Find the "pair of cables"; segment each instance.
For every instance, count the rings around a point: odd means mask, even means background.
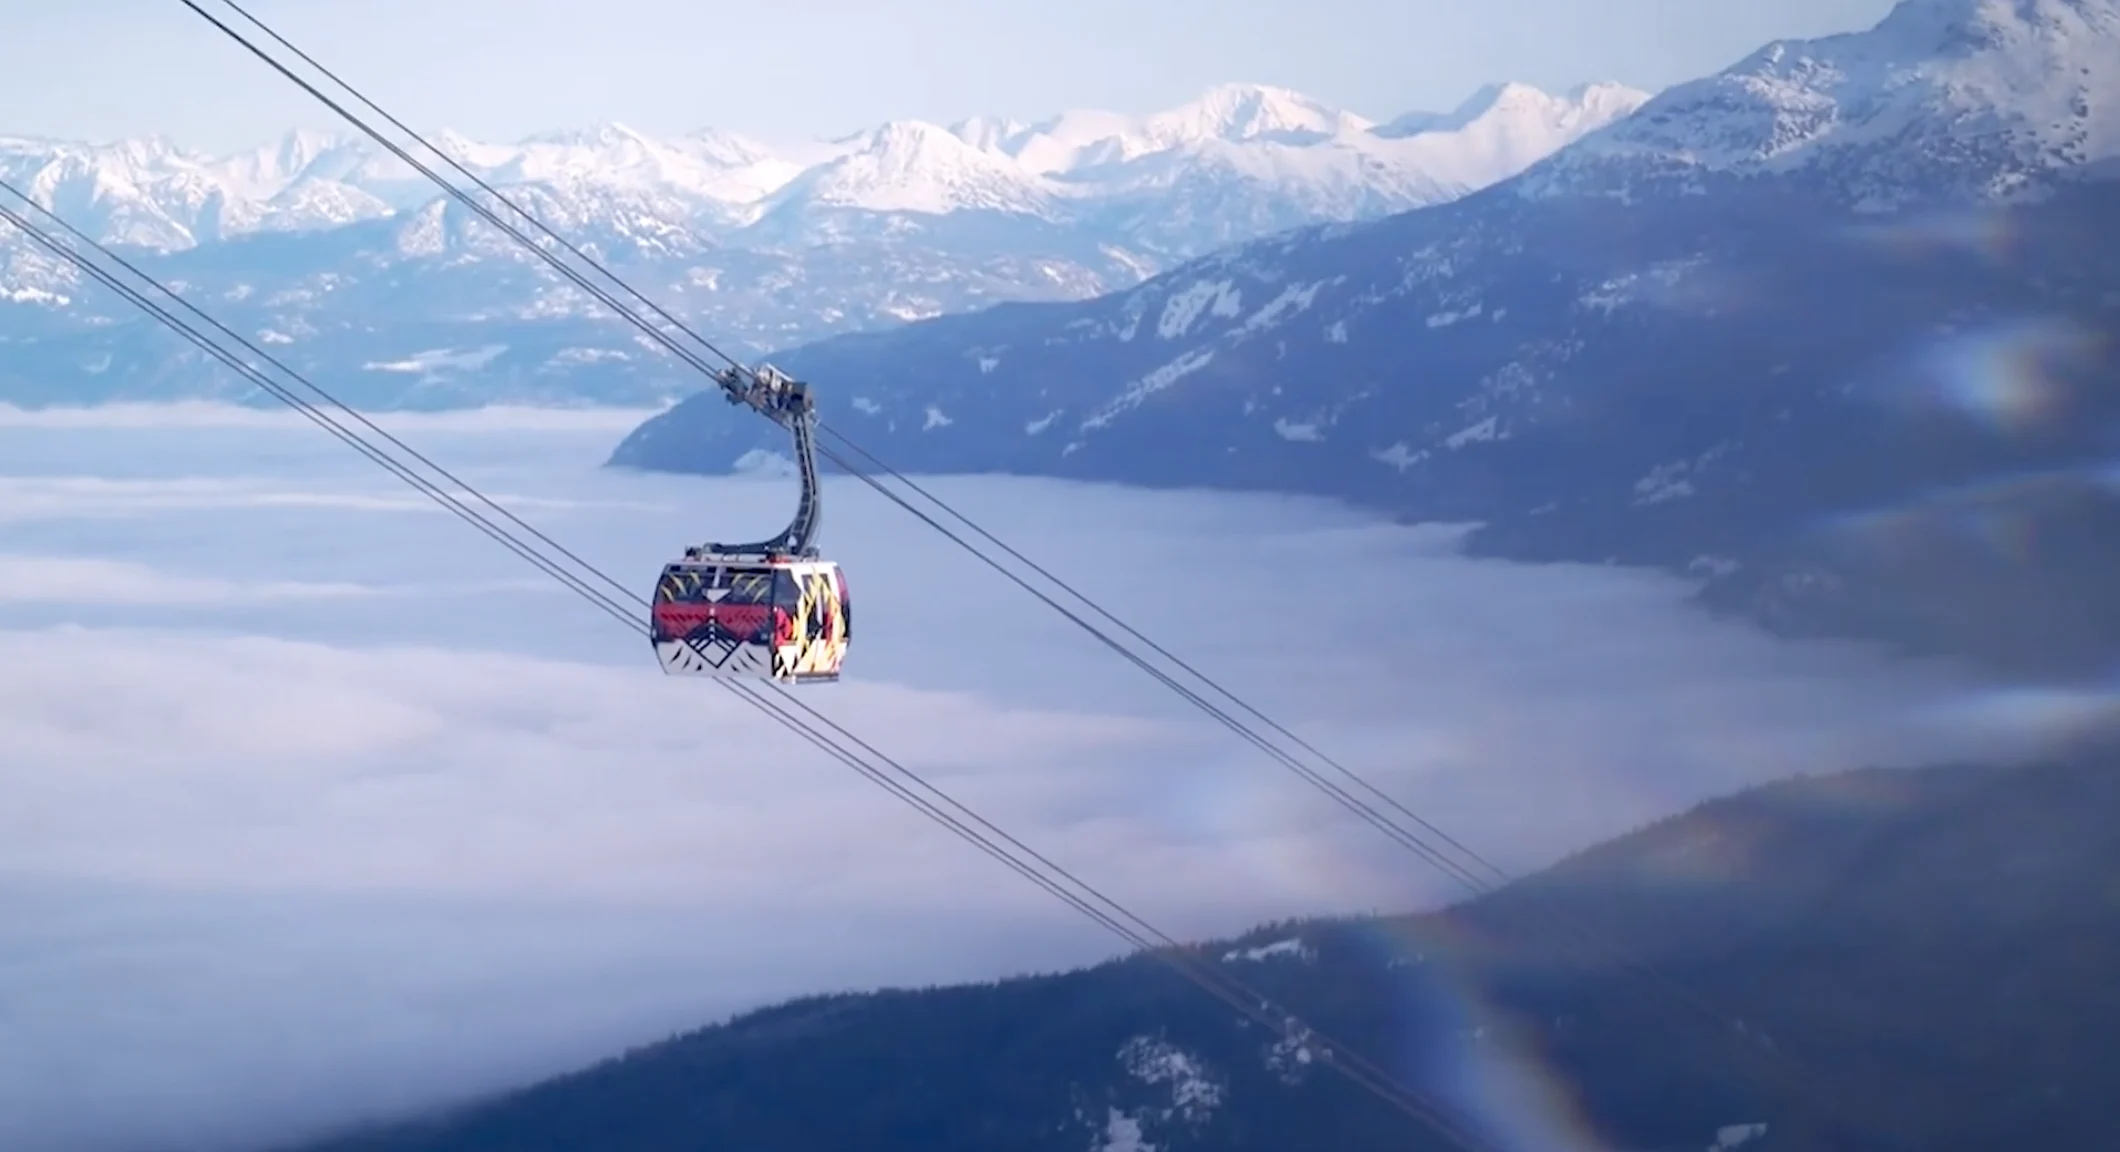
[[[89,279],[111,290],[197,348],[561,584],[634,634],[646,638],[651,630],[643,615],[648,601],[279,360],[52,213],[10,183],[0,179],[0,190],[57,227],[64,240],[12,206],[0,203],[0,220]],[[1492,1152],[1490,1145],[1369,1060],[1281,1008],[1194,948],[1182,945],[1162,930],[1016,838],[777,683],[717,680],[717,685],[1124,941],[1160,962],[1240,1015],[1305,1045],[1331,1068],[1465,1152]],[[310,395],[303,395],[268,371],[268,367]]]

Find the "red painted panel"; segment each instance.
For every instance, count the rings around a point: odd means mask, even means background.
[[[717,625],[724,631],[747,641],[770,620],[771,606],[758,604],[714,604],[694,602],[661,602],[654,606],[652,614],[654,633],[658,639],[684,638],[711,624]]]

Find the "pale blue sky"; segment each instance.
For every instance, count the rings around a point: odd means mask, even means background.
[[[1768,40],[1866,28],[1893,6],[1889,0],[754,0],[253,0],[246,6],[411,123],[496,139],[614,119],[654,133],[716,126],[771,139],[832,136],[902,116],[946,122],[979,113],[1031,119],[1071,106],[1144,111],[1180,103],[1211,84],[1239,79],[1288,86],[1380,120],[1411,109],[1446,110],[1484,81],[1514,78],[1551,89],[1609,78],[1651,89],[1722,68]],[[0,133],[96,138],[156,132],[213,151],[261,142],[297,125],[337,127],[331,115],[174,0],[0,0]]]

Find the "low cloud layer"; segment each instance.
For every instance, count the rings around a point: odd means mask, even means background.
[[[92,406],[27,408],[0,401],[0,429],[87,430],[144,430],[160,434],[178,430],[219,429],[284,430],[307,436],[327,435],[302,414],[278,404],[262,404],[266,394],[257,392],[261,406],[242,406],[206,401],[158,403],[116,403]],[[498,406],[481,409],[426,412],[402,411],[363,414],[368,421],[397,435],[471,432],[510,433],[547,430],[568,433],[623,434],[662,410],[608,407],[590,408],[533,408]],[[357,426],[354,418],[325,406],[334,419],[349,427]]]
[[[979,977],[1091,960],[1115,946],[1074,914],[707,683],[662,677],[641,640],[603,617],[318,434],[184,416],[180,427],[0,429],[0,489],[43,493],[36,515],[16,514],[0,554],[0,1043],[0,1147],[62,1152],[165,1148],[177,1126],[220,1148],[529,1077],[799,991]],[[1711,795],[1790,773],[2020,747],[2054,735],[2057,724],[1944,667],[1902,664],[1856,645],[1784,645],[1693,612],[1671,579],[1607,568],[1505,565],[1454,556],[1449,531],[1388,526],[1314,500],[1165,493],[991,478],[929,484],[1125,618],[1485,854],[1520,869]],[[831,486],[825,544],[848,568],[857,624],[847,683],[802,691],[815,706],[1175,934],[1231,931],[1268,916],[1427,904],[1457,894],[1437,876],[911,518],[847,484]],[[603,431],[495,432],[467,423],[406,432],[412,443],[498,492],[542,528],[645,593],[660,563],[688,542],[772,528],[793,498],[783,482],[605,474]]]
[[[374,590],[356,584],[277,581],[250,584],[226,579],[177,576],[135,563],[68,557],[24,557],[0,555],[0,603],[52,603],[87,605],[118,603],[186,605],[247,603],[259,600],[327,598],[370,594]]]

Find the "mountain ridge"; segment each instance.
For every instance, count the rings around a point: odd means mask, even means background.
[[[1097,110],[1065,111],[1028,125],[974,116],[947,127],[919,120],[892,120],[839,138],[773,145],[724,129],[703,129],[661,139],[616,121],[536,132],[512,143],[480,142],[445,128],[427,135],[445,154],[498,184],[592,182],[661,189],[722,207],[733,225],[756,221],[800,179],[850,159],[893,169],[909,157],[945,170],[972,155],[1007,161],[1013,175],[1028,179],[1066,175],[1079,167],[1109,166],[1213,141],[1304,147],[1330,142],[1381,143],[1372,121],[1284,88],[1226,82],[1175,108],[1138,115]],[[342,133],[296,130],[272,142],[220,156],[193,151],[157,135],[95,143],[20,135],[0,136],[0,167],[49,207],[55,200],[122,201],[122,211],[158,216],[158,226],[98,231],[99,240],[167,251],[194,246],[213,193],[251,213],[238,227],[206,226],[207,235],[222,239],[255,231],[319,229],[418,209],[442,196],[395,157],[350,129]],[[1638,107],[1650,94],[1610,82],[1581,85],[1560,97],[1509,81],[1485,87],[1452,114],[1408,114],[1437,122],[1423,132],[1459,130],[1492,116],[1603,122]],[[314,183],[340,184],[363,197],[375,215],[265,218],[278,198]],[[1447,183],[1486,183],[1497,177],[1475,164],[1471,173],[1446,173]],[[1056,195],[1096,196],[1095,186],[1078,180]],[[1514,103],[1481,98],[1490,91],[1523,94]],[[1449,158],[1432,148],[1425,160],[1447,165]],[[947,204],[911,209],[942,214]]]
[[[1140,116],[1077,111],[1031,125],[963,120],[957,130],[901,120],[838,140],[776,150],[725,131],[656,139],[617,122],[546,134],[506,147],[439,132],[433,142],[730,352],[746,358],[836,332],[871,330],[1012,300],[1087,299],[1229,242],[1323,220],[1363,219],[1456,195],[1519,168],[1630,106],[1616,85],[1487,111],[1459,127],[1392,139],[1371,134],[1368,121],[1277,90],[1229,85],[1182,109]],[[158,139],[89,146],[0,137],[0,175],[98,240],[132,248],[142,268],[209,305],[218,319],[275,343],[282,357],[363,407],[457,407],[491,403],[664,404],[698,389],[701,381],[615,323],[601,306],[373,145],[306,132],[231,158],[198,157]],[[130,307],[7,230],[0,230],[0,336],[11,361],[0,369],[0,401],[21,404],[258,397],[154,331]],[[476,373],[438,370],[415,387],[349,365],[420,358],[444,365],[497,346]],[[1306,124],[1337,134],[1289,135]]]
[[[1425,914],[1280,922],[1182,950],[1233,974],[1388,1071],[1491,1146],[1783,1152],[1912,1147],[1948,1152],[2093,1141],[2120,1070],[2096,1048],[2120,1012],[2100,965],[2120,958],[2109,878],[2120,857],[2107,830],[2120,805],[2112,748],[2090,744],[2058,762],[1869,770],[1792,778],[1708,801],[1581,852],[1493,894]],[[592,1145],[641,1152],[728,1145],[796,1152],[833,1148],[1129,1152],[1333,1146],[1359,1152],[1451,1146],[1326,1072],[1313,1035],[1251,1028],[1141,953],[1082,970],[949,987],[816,996],[756,1010],[494,1100],[311,1145],[320,1152],[527,1152]],[[1938,1043],[1939,1018],[1967,1042]],[[1681,1012],[1673,988],[1710,1012]]]

